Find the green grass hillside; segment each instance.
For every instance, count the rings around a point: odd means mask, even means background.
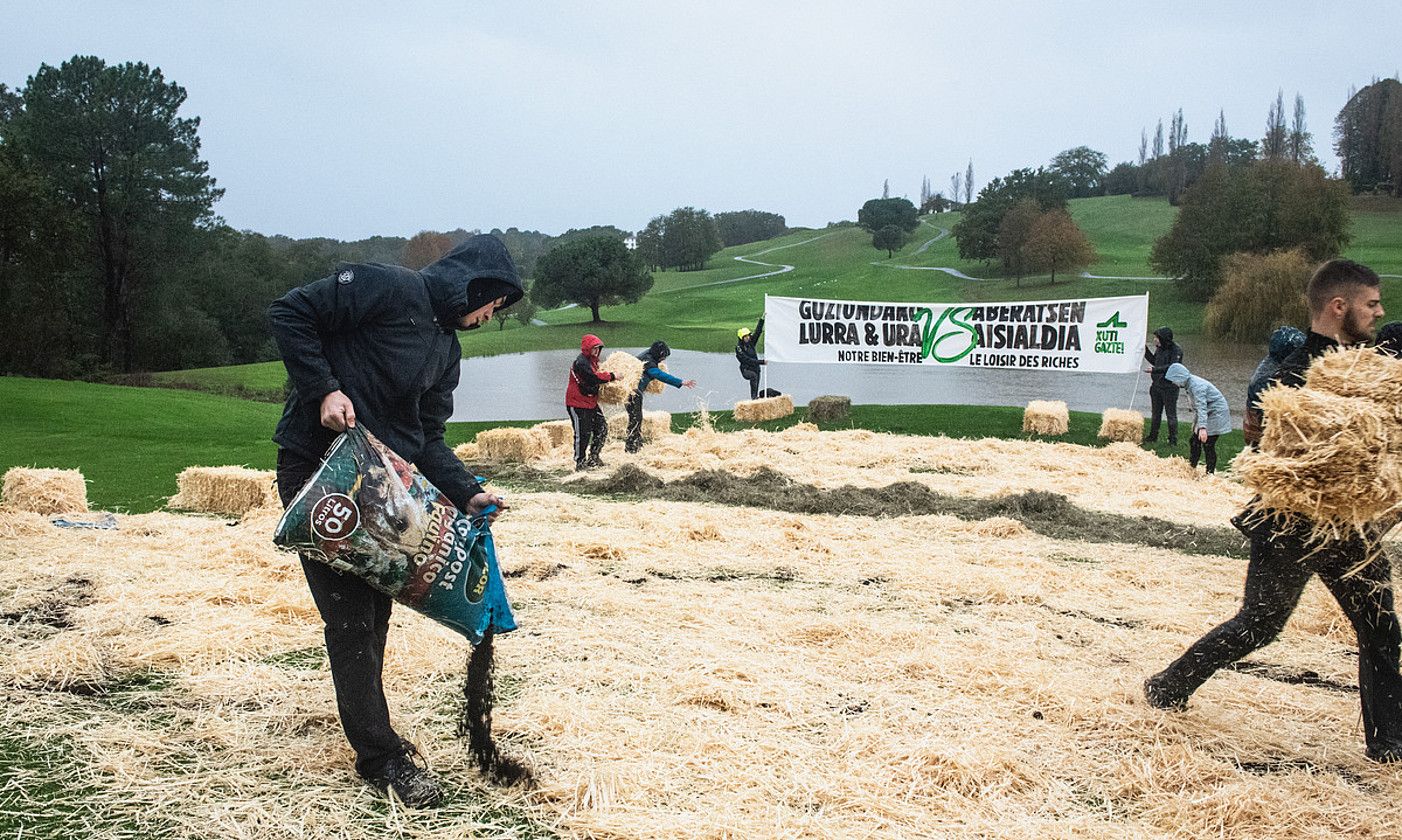
[[[726,249],[714,256],[705,271],[656,273],[654,289],[638,304],[603,308],[604,324],[589,324],[589,312],[579,307],[540,313],[544,326],[521,327],[514,322],[500,331],[495,324],[461,336],[466,357],[576,347],[582,333],[595,332],[610,346],[644,346],[661,336],[680,349],[727,352],[733,347],[735,327],[752,324],[762,311],[764,294],[874,300],[926,301],[1036,300],[1078,296],[1108,296],[1150,293],[1150,322],[1171,324],[1184,336],[1200,333],[1203,305],[1183,298],[1172,283],[1159,280],[1115,280],[1060,276],[1054,284],[1045,276],[1024,278],[1020,284],[1000,277],[996,266],[959,260],[953,235],[940,236],[959,220],[958,212],[927,217],[906,247],[891,259],[870,246],[870,235],[855,227],[795,231],[774,240]],[[1170,228],[1176,211],[1164,200],[1118,196],[1072,200],[1070,211],[1095,245],[1100,260],[1089,268],[1090,274],[1141,277],[1156,274],[1147,262],[1153,241]],[[1356,201],[1351,244],[1345,253],[1384,273],[1402,277],[1402,208],[1388,202]],[[278,394],[286,377],[279,362],[157,374],[157,381],[228,393]],[[1384,285],[1384,303],[1390,311],[1402,315],[1402,284],[1390,277]],[[748,280],[738,279],[772,270],[735,260],[736,256],[796,267],[790,272]],[[939,271],[894,268],[898,266],[951,267],[978,279],[964,280]]]

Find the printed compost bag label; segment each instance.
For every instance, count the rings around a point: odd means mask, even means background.
[[[769,362],[794,363],[921,365],[934,369],[946,366],[1077,371],[1104,373],[1133,373],[1139,369],[1147,333],[1148,295],[1033,302],[992,302],[971,304],[862,302],[765,296],[765,357]]]
[[[321,466],[283,514],[273,537],[276,545],[301,551],[335,568],[354,575],[403,604],[467,636],[475,646],[489,627],[503,633],[516,628],[503,583],[486,517],[474,519],[462,513],[414,467],[365,430],[356,427],[337,437]]]

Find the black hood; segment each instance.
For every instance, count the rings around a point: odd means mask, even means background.
[[[654,363],[659,363],[666,359],[670,354],[670,348],[664,341],[658,340],[653,343],[642,355],[646,356],[651,359]]]
[[[1169,327],[1165,326],[1155,330],[1154,335],[1159,338],[1161,346],[1165,348],[1170,347],[1173,343],[1173,330]]]
[[[503,309],[521,299],[525,290],[506,246],[496,236],[476,235],[469,238],[420,272],[426,282],[435,314],[445,329],[452,329],[463,316],[497,297],[507,297]]]

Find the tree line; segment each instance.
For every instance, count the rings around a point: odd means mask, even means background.
[[[156,68],[140,62],[110,64],[95,56],[77,56],[55,67],[44,63],[18,90],[0,84],[0,372],[63,378],[97,378],[133,372],[268,361],[277,357],[263,318],[268,303],[289,289],[328,274],[339,262],[386,262],[421,268],[476,231],[423,232],[411,238],[378,236],[348,243],[326,238],[295,239],[232,229],[213,210],[222,193],[201,153],[198,117],[182,114],[187,92]],[[637,264],[613,271],[617,289],[575,301],[593,307],[633,299],[645,267],[699,269],[720,247],[768,239],[788,230],[781,215],[753,210],[714,214],[690,207],[656,218],[659,249],[643,252],[622,247],[631,234],[611,225],[572,230],[558,236],[514,228],[490,231],[503,239],[525,277],[535,277],[542,265],[570,265],[563,257],[547,263],[547,256],[563,247],[620,259],[620,251]],[[532,298],[509,313],[527,323],[534,315]],[[542,290],[542,299],[553,302],[556,293]]]

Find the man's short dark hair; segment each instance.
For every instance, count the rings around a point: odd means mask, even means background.
[[[1355,261],[1341,258],[1335,258],[1322,263],[1315,271],[1308,284],[1306,293],[1311,312],[1318,314],[1335,297],[1349,294],[1355,286],[1380,287],[1380,278],[1372,269]]]

